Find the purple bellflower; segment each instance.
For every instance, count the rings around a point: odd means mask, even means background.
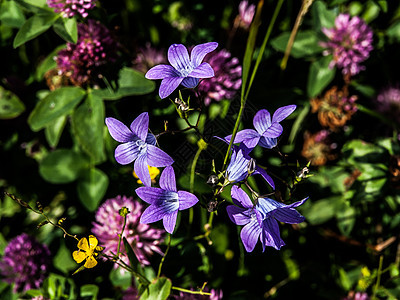
[[[252,150],[248,148],[242,143],[238,146],[234,145],[230,161],[226,171],[226,178],[227,182],[232,183],[240,182],[250,175],[255,175],[259,174],[263,176],[263,177],[272,188],[275,189],[275,186],[273,180],[267,173],[264,169],[260,167],[255,164],[255,160],[248,155]]]
[[[277,138],[283,133],[283,129],[280,123],[283,120],[287,117],[296,109],[296,105],[289,105],[287,106],[281,107],[276,110],[271,119],[270,113],[265,109],[261,110],[257,112],[253,119],[253,125],[256,130],[250,129],[245,129],[237,133],[235,137],[235,143],[243,143],[247,148],[252,149],[257,145],[259,145],[264,148],[271,149],[276,146],[277,142]],[[231,135],[224,138],[230,142]]]
[[[110,134],[114,139],[122,144],[117,147],[115,151],[115,158],[118,163],[125,165],[134,161],[134,171],[145,186],[151,186],[151,179],[148,167],[148,165],[155,167],[163,167],[172,165],[174,161],[171,157],[162,150],[156,147],[156,139],[154,135],[148,132],[149,120],[148,112],[144,112],[137,117],[130,125],[130,129],[121,122],[113,118],[106,118],[106,124]]]
[[[176,184],[175,175],[172,165],[164,169],[159,179],[160,188],[150,187],[141,187],[136,189],[137,195],[144,201],[151,205],[143,212],[139,222],[146,224],[155,222],[163,219],[163,224],[166,231],[172,234],[175,228],[178,210],[182,210],[187,209],[193,206],[198,202],[198,198],[194,195],[185,191],[177,191]]]
[[[150,69],[145,75],[146,78],[154,80],[158,79],[162,79],[159,91],[159,95],[162,99],[167,97],[181,84],[188,88],[193,88],[197,86],[200,78],[210,78],[214,76],[214,72],[210,64],[202,61],[207,54],[217,48],[218,43],[214,42],[199,44],[192,49],[190,57],[185,46],[181,44],[174,44],[169,47],[168,54],[168,60],[172,66],[161,64]]]
[[[244,246],[247,252],[252,252],[259,238],[263,248],[263,253],[265,250],[265,246],[271,246],[278,250],[285,245],[284,241],[281,239],[278,221],[290,224],[295,224],[303,222],[305,218],[293,208],[303,204],[308,198],[308,197],[300,201],[287,205],[268,198],[258,198],[255,205],[252,202],[249,197],[242,189],[237,186],[233,186],[231,192],[232,199],[235,205],[228,205],[227,212],[232,222],[238,225],[245,225],[241,231],[240,235]]]

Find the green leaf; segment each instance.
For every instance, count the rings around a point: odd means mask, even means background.
[[[105,116],[105,111],[104,104],[101,98],[95,96],[91,93],[89,93],[86,99],[73,113],[71,119],[72,130],[78,142],[85,152],[93,159],[95,164],[102,162],[105,158],[104,145],[103,132]]]
[[[298,133],[302,126],[305,119],[309,112],[310,108],[310,104],[308,101],[304,106],[301,111],[298,115],[292,127],[289,138],[289,142],[291,145],[294,141]]]
[[[319,39],[315,31],[308,30],[310,31],[299,31],[296,36],[290,55],[296,58],[300,58],[322,52],[322,48],[318,45]],[[284,32],[279,36],[271,41],[271,45],[278,51],[285,52],[288,41],[291,33],[289,32]]]
[[[395,42],[400,42],[400,21],[396,21],[398,22],[394,22],[386,31],[386,33],[389,38],[389,39],[392,43]]]
[[[108,178],[106,174],[100,170],[95,168],[91,168],[84,171],[80,178],[78,182],[77,189],[78,195],[81,202],[88,210],[92,212],[97,209],[101,201],[107,190],[109,182]]]
[[[24,111],[25,111],[25,106],[21,100],[13,93],[12,92],[5,89],[1,86],[0,87],[0,119],[10,119],[14,118],[18,116]]]
[[[0,20],[4,25],[15,28],[19,28],[23,25],[26,20],[24,15],[21,9],[15,2],[11,1],[4,1],[0,6]]]
[[[39,172],[44,179],[52,183],[68,183],[76,180],[84,169],[87,168],[88,164],[84,157],[80,154],[68,149],[59,149],[50,153],[44,158],[40,164],[39,168]]]
[[[356,220],[356,212],[355,208],[354,208],[347,203],[344,203],[341,208],[336,212],[337,225],[339,229],[344,236],[349,236],[355,224]]]
[[[316,1],[312,4],[311,11],[312,13],[313,27],[316,32],[320,32],[323,27],[327,28],[331,28],[334,27],[334,22],[337,14],[338,13],[334,11],[338,9],[333,10],[329,10],[326,5],[325,2],[321,1]]]
[[[364,142],[366,141],[355,139],[357,140],[352,140],[346,143],[342,148],[342,152],[347,159],[347,161],[355,165],[362,163],[380,163],[384,157],[388,154],[386,149],[377,145],[370,143]]]
[[[35,76],[37,81],[41,81],[44,77],[45,73],[52,69],[55,69],[57,66],[56,60],[54,58],[57,56],[58,52],[66,47],[66,45],[61,45],[57,47],[44,59],[44,60],[40,62],[36,69]]]
[[[16,48],[30,40],[38,36],[47,30],[57,19],[60,15],[49,13],[41,14],[35,15],[28,19],[22,26],[17,33],[13,43],[13,47]]]
[[[109,276],[110,281],[114,287],[119,287],[123,290],[125,290],[129,288],[131,286],[132,282],[132,274],[129,272],[123,272],[122,274],[119,268],[117,269],[114,268],[110,271]]]
[[[80,296],[83,297],[93,297],[90,299],[95,300],[96,300],[99,292],[99,288],[97,285],[93,284],[86,284],[80,287]]]
[[[16,2],[26,9],[34,13],[53,12],[53,11],[47,4],[47,0],[13,0]]]
[[[78,87],[63,87],[56,90],[47,95],[44,99],[40,100],[28,118],[28,122],[30,126],[33,131],[38,131],[48,125],[53,121],[62,116],[67,114],[81,101],[85,94],[84,90]]]
[[[60,18],[54,23],[53,27],[54,31],[63,39],[67,42],[76,43],[77,41],[78,35],[77,26],[77,22],[75,18]]]
[[[380,6],[373,1],[367,1],[366,3],[366,7],[363,14],[361,16],[365,21],[367,24],[371,22],[376,19],[379,15],[381,8]]]
[[[337,195],[322,199],[312,203],[308,203],[305,207],[301,209],[302,213],[306,217],[306,221],[313,225],[321,224],[329,220],[335,216],[337,212],[342,206],[343,202],[342,197],[343,196]]]
[[[159,277],[156,281],[151,283],[141,296],[140,299],[143,300],[166,300],[170,294],[172,286],[172,285],[171,281],[167,278],[163,277]]]
[[[127,67],[121,69],[119,73],[118,88],[116,91],[109,89],[101,89],[93,90],[92,93],[97,96],[103,99],[108,100],[116,100],[126,96],[135,95],[142,95],[147,94],[155,90],[155,83],[152,81],[145,78],[143,74],[137,71]]]
[[[67,273],[72,270],[76,268],[76,263],[72,258],[72,254],[70,250],[66,247],[64,242],[61,242],[61,246],[59,248],[57,253],[53,259],[53,263],[56,268],[65,273]]]
[[[131,246],[125,237],[123,237],[123,241],[124,247],[130,263],[130,266],[135,269],[136,272],[145,277],[144,271],[138,259]],[[141,284],[147,284],[147,282],[141,282]],[[140,278],[138,279],[142,281]]]
[[[307,87],[307,92],[309,97],[314,97],[321,93],[324,88],[332,81],[335,75],[335,68],[330,68],[329,65],[332,60],[332,56],[331,55],[323,57],[315,61],[311,64],[308,78]]]
[[[48,125],[45,128],[45,136],[47,141],[52,148],[56,147],[58,143],[64,128],[67,120],[67,116],[61,116],[53,121]]]

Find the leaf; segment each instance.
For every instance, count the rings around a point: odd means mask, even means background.
[[[343,201],[341,195],[332,196],[327,198],[316,201],[311,204],[307,204],[304,208],[300,209],[303,214],[306,218],[306,221],[313,225],[321,224],[329,220],[335,216],[337,212],[342,206]]]
[[[138,259],[131,246],[125,237],[123,237],[123,242],[126,253],[127,253],[130,264],[131,267],[135,269],[136,272],[145,277],[144,271]],[[147,282],[143,282],[143,280],[139,278],[139,279],[141,282],[141,284],[147,284]]]
[[[91,93],[89,93],[86,99],[74,112],[71,117],[71,123],[73,132],[78,142],[85,152],[93,159],[95,164],[99,163],[105,160],[103,132],[105,116],[105,111],[104,104],[101,98],[95,96]]]
[[[61,116],[53,121],[48,125],[45,128],[45,136],[47,141],[52,148],[56,147],[58,143],[64,128],[67,120],[67,116]]]
[[[38,131],[48,125],[53,121],[62,116],[67,114],[81,101],[85,94],[84,90],[78,87],[63,87],[56,90],[47,95],[46,97],[39,101],[30,115],[28,119],[28,123],[33,131]]]
[[[52,183],[68,183],[73,181],[77,179],[82,171],[87,168],[88,164],[84,157],[80,154],[68,149],[59,149],[49,153],[40,164],[39,168],[39,172],[44,179]]]
[[[314,31],[309,30],[307,31],[299,31],[296,36],[290,55],[296,58],[300,58],[322,52],[322,48],[318,45],[319,39],[317,35]],[[284,32],[279,36],[271,41],[271,45],[278,51],[285,52],[288,41],[291,33],[289,32]]]
[[[45,59],[40,62],[36,69],[35,76],[37,81],[41,81],[43,78],[46,72],[57,67],[57,64],[55,58],[60,50],[64,49],[67,45],[61,45],[57,47],[45,58]]]
[[[109,182],[108,178],[106,174],[100,170],[95,168],[91,168],[83,171],[78,182],[77,189],[78,195],[81,202],[88,210],[92,212],[96,210],[107,190]]]
[[[307,87],[307,92],[309,97],[314,97],[321,93],[321,91],[334,79],[336,68],[330,68],[329,65],[332,60],[332,56],[330,54],[329,56],[323,57],[315,61],[311,64],[308,78]]]
[[[132,282],[132,274],[129,272],[125,272],[121,273],[120,269],[118,269],[114,268],[110,271],[109,276],[110,281],[114,287],[119,287],[123,290],[125,290],[129,288],[131,286]]]
[[[47,4],[47,0],[13,0],[16,2],[26,9],[34,13],[53,12],[53,11]]]
[[[347,203],[344,203],[341,208],[336,212],[337,225],[342,234],[346,236],[349,236],[355,224],[356,220],[356,213],[355,208],[354,208]]]
[[[67,273],[72,270],[76,268],[76,263],[72,258],[72,256],[70,250],[66,247],[64,242],[61,242],[61,246],[59,248],[57,253],[53,259],[53,263],[56,268],[65,273]]]
[[[289,138],[289,142],[291,145],[294,141],[297,135],[303,124],[304,120],[308,114],[310,109],[310,103],[308,102],[304,104],[304,106],[298,115],[292,127]]]
[[[93,297],[90,299],[95,300],[96,300],[99,292],[99,288],[97,285],[93,284],[86,284],[80,287],[80,296],[83,297]]]
[[[54,23],[53,27],[54,31],[63,39],[67,42],[76,43],[78,38],[77,23],[75,18],[60,18]]]
[[[118,88],[116,91],[109,89],[101,89],[93,90],[92,93],[97,96],[103,99],[108,100],[116,100],[126,96],[135,95],[142,95],[147,94],[155,90],[155,83],[152,81],[145,78],[143,74],[137,71],[127,67],[121,69],[119,73]]]
[[[166,300],[170,294],[172,286],[172,285],[171,281],[167,278],[163,277],[159,277],[156,281],[151,283],[141,296],[140,299],[143,300]]]
[[[314,27],[315,32],[320,32],[322,28],[330,28],[334,27],[334,24],[337,13],[337,9],[333,10],[331,10],[327,9],[326,3],[322,1],[315,1],[312,6],[311,8],[313,24],[313,29]]]
[[[12,92],[5,89],[1,86],[0,87],[0,119],[10,119],[14,118],[18,116],[24,111],[25,111],[25,106],[21,100],[13,93]]]
[[[59,17],[59,15],[51,13],[47,13],[45,14],[38,14],[33,16],[26,21],[19,30],[16,35],[13,43],[13,47],[16,48],[30,40],[38,36],[47,30]]]
[[[0,6],[0,20],[4,25],[15,28],[19,28],[23,25],[26,20],[24,15],[21,9],[15,2],[11,1],[4,1]]]

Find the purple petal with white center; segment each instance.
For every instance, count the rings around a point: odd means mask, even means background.
[[[273,189],[275,189],[274,181],[273,180],[267,173],[264,169],[258,166],[256,166],[256,171],[253,173],[258,174],[262,175],[262,176],[272,188]]]
[[[261,240],[263,247],[263,253],[265,249],[265,246],[269,246],[273,247],[279,251],[281,247],[285,245],[284,241],[281,239],[280,234],[279,226],[276,220],[275,220],[271,218],[268,218],[263,220],[262,227],[262,231]]]
[[[117,146],[115,150],[115,158],[118,163],[122,165],[125,165],[130,163],[136,159],[137,159],[139,152],[139,148],[136,144],[136,142],[128,142]]]
[[[143,183],[146,186],[150,187],[151,185],[151,179],[148,166],[147,157],[146,153],[143,153],[139,155],[135,161],[134,166],[134,170],[136,174]]]
[[[242,228],[240,235],[244,246],[247,252],[252,252],[254,249],[261,232],[261,228],[258,223],[257,220],[253,219],[252,221]]]
[[[167,77],[169,78],[164,78],[161,82],[159,93],[160,98],[163,99],[167,97],[180,85],[184,78],[182,77]]]
[[[271,125],[271,117],[269,112],[265,109],[264,109],[257,112],[253,119],[253,125],[254,127],[261,136]]]
[[[166,231],[171,234],[173,233],[176,223],[178,211],[177,210],[173,212],[164,216],[163,219],[163,224]]]
[[[236,224],[237,225],[245,225],[251,222],[251,214],[249,214],[249,209],[246,209],[238,207],[234,205],[230,205],[225,209],[227,209],[227,213],[232,222]]]
[[[172,165],[174,161],[169,155],[162,150],[155,146],[151,145],[147,145],[147,160],[149,165],[155,167],[164,167]]]
[[[179,205],[179,210],[182,210],[187,209],[193,206],[199,201],[197,197],[191,193],[184,191],[178,191]]]
[[[179,74],[172,66],[168,65],[157,65],[149,70],[145,75],[146,78],[149,79],[153,80],[162,79],[169,77],[179,77]]]
[[[184,70],[189,66],[190,66],[190,61],[188,52],[185,46],[181,44],[174,44],[169,47],[168,52],[168,59],[170,63],[177,71]]]
[[[168,202],[166,201],[155,204],[150,205],[143,213],[140,218],[140,222],[146,224],[155,222],[162,219],[163,218],[167,215],[172,213],[178,210],[179,204],[177,200],[176,201],[172,201]]]
[[[192,49],[191,54],[191,62],[194,67],[199,66],[203,60],[205,56],[206,55],[214,50],[218,47],[218,43],[214,42],[208,42],[210,43],[206,43],[197,45]]]
[[[212,68],[208,63],[204,62],[197,67],[191,72],[190,72],[188,76],[190,77],[199,78],[209,78],[214,77],[214,72]]]
[[[245,208],[252,208],[255,206],[254,205],[247,194],[240,188],[238,186],[234,185],[231,189],[231,196],[234,203],[241,206]]]
[[[191,77],[188,77],[184,78],[182,82],[180,83],[184,86],[188,88],[194,88],[198,85],[199,81],[199,80],[200,79]]]
[[[148,133],[149,121],[149,117],[147,112],[143,112],[131,123],[130,128],[132,132],[136,135],[143,141],[145,141]]]
[[[152,145],[156,145],[156,143],[157,141],[155,136],[153,136],[155,135],[149,132],[147,135],[145,143],[146,142],[148,144]]]
[[[292,114],[295,109],[296,109],[296,105],[290,105],[282,107],[281,107],[277,109],[273,115],[272,119],[272,123],[276,122],[280,122],[286,118],[291,114]]]
[[[282,133],[283,132],[283,128],[279,123],[275,122],[276,123],[272,123],[270,127],[263,133],[263,136],[267,138],[275,138],[279,137]]]
[[[171,195],[160,188],[150,187],[140,187],[135,190],[135,191],[139,198],[140,198],[147,203],[152,204],[169,199]]]
[[[129,129],[128,127],[118,120],[110,117],[105,119],[105,122],[107,126],[109,132],[113,139],[121,143],[129,142],[134,140],[135,136]]]
[[[237,133],[235,137],[235,143],[239,143],[243,142],[247,148],[254,148],[257,144],[260,138],[260,134],[256,131],[252,129],[245,129],[238,132]],[[229,136],[229,141],[231,137],[232,136]]]
[[[259,141],[258,145],[265,148],[270,149],[274,148],[277,144],[277,138],[267,138],[263,136],[261,136]]]
[[[165,190],[170,191],[177,192],[176,186],[176,182],[174,170],[172,166],[167,166],[163,171],[160,177],[159,183],[161,188]]]

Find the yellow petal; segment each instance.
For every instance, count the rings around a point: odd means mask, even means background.
[[[97,264],[97,262],[93,256],[89,256],[84,265],[85,268],[92,268],[96,266]]]
[[[74,251],[72,255],[73,255],[73,259],[78,263],[81,263],[87,256],[85,252],[81,251]]]
[[[98,244],[98,240],[97,239],[94,235],[90,235],[89,238],[89,245],[90,249],[94,250]]]
[[[89,247],[88,242],[86,238],[83,238],[79,240],[77,247],[82,250],[88,251],[89,249]]]

